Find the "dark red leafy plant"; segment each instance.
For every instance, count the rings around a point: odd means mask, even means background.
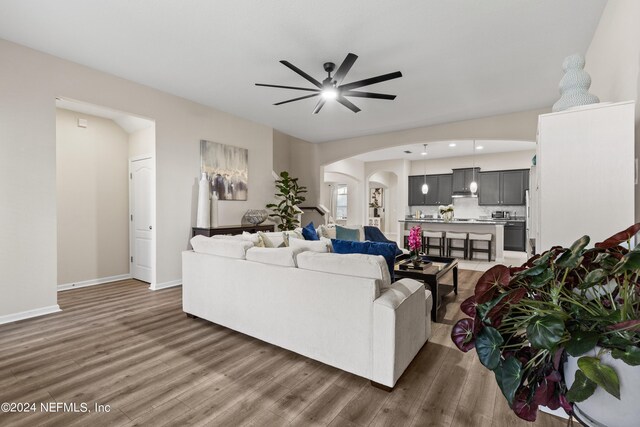
[[[633,366],[640,366],[640,245],[630,248],[630,240],[640,229],[640,222],[588,249],[589,237],[585,235],[568,248],[554,246],[548,251],[533,257],[520,267],[494,266],[483,274],[476,284],[473,295],[461,303],[461,311],[469,317],[458,321],[452,330],[451,337],[456,346],[463,352],[475,349],[482,364],[495,373],[496,381],[513,411],[522,419],[535,422],[539,405],[554,409],[562,407],[567,413],[573,412],[571,403],[585,400],[599,387],[619,397],[619,379],[615,371],[601,362],[599,357],[582,356],[598,346],[613,357]],[[567,356],[579,357],[575,382],[569,390],[564,378],[563,363]]]

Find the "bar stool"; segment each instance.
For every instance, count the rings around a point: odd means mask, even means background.
[[[444,232],[438,231],[423,231],[423,237],[424,241],[423,246],[425,254],[429,256],[429,249],[438,249],[439,256],[444,256],[445,244],[444,236]],[[432,239],[437,239],[437,244],[432,243]]]
[[[473,259],[474,252],[487,253],[488,257],[488,261],[491,261],[492,245],[492,240],[493,234],[479,234],[469,233],[468,240],[469,238],[469,259]],[[487,248],[478,248],[474,247],[474,241],[487,241]]]
[[[403,242],[403,248],[409,250],[409,240],[410,230],[404,230],[403,237],[404,235]],[[420,245],[423,246],[423,243]]]
[[[446,240],[447,252],[447,256],[451,258],[451,251],[463,251],[463,258],[467,260],[468,238],[467,233],[446,232],[445,236]],[[454,246],[453,243],[454,240],[463,240],[463,246]]]

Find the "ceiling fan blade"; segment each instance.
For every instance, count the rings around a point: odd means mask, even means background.
[[[314,108],[313,114],[317,114],[322,108],[324,105],[326,101],[326,99],[325,98],[321,98],[316,105],[315,110]]]
[[[360,97],[365,98],[370,98],[390,100],[394,100],[396,97],[396,95],[383,94],[377,93],[366,92],[352,91],[343,91],[340,93],[344,96]]]
[[[393,79],[397,78],[402,77],[402,73],[399,71],[366,79],[350,83],[340,86],[339,89],[343,91],[357,88],[374,84]]]
[[[358,107],[348,100],[341,95],[336,98],[337,101],[355,113],[361,111]]]
[[[274,105],[280,105],[288,103],[295,101],[301,100],[317,96],[321,93],[318,92],[313,94],[300,97],[284,101],[273,104]]]
[[[306,88],[289,86],[277,85],[267,84],[255,83],[256,86],[270,87],[279,88],[290,89],[308,91],[318,92],[319,90],[318,89]]]
[[[322,84],[318,81],[309,75],[292,64],[285,60],[281,60],[280,62],[313,84],[318,88],[322,88]]]
[[[358,56],[352,53],[349,53],[344,60],[335,73],[333,79],[336,83],[336,85],[340,85],[342,81],[353,65],[358,57]]]

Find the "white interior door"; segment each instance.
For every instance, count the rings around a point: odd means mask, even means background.
[[[131,240],[131,274],[133,278],[151,283],[152,279],[153,241],[154,236],[153,227],[153,207],[154,167],[152,157],[138,160],[131,160],[130,165],[130,192],[131,198],[130,202]]]

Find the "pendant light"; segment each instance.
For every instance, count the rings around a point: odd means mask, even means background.
[[[425,195],[428,193],[429,189],[429,188],[426,182],[426,161],[425,159],[424,168],[424,182],[421,189],[423,195]],[[423,153],[420,153],[424,156],[428,155],[426,150],[427,144],[424,144],[424,149]]]
[[[475,152],[476,142],[477,141],[473,140],[473,157],[472,155],[473,161],[473,167],[472,172],[473,176],[472,181],[470,184],[469,189],[473,195],[475,195],[478,189],[478,185],[475,178]]]

